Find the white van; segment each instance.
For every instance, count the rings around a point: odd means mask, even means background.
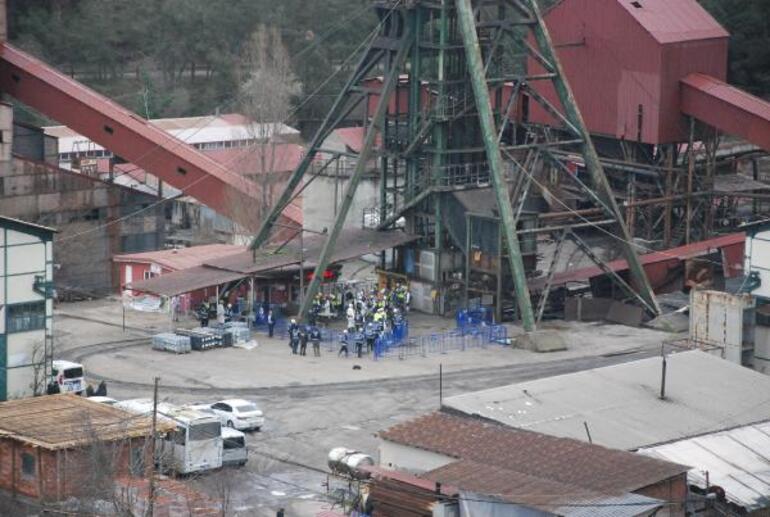
[[[241,466],[245,465],[248,459],[248,453],[245,440],[245,433],[228,427],[222,427],[223,447],[223,466]]]
[[[82,364],[72,362],[63,360],[54,360],[52,363],[51,380],[52,384],[58,385],[60,393],[74,393],[80,395],[85,391],[86,387],[84,376],[84,369]]]
[[[176,425],[176,430],[157,440],[156,448],[160,449],[157,457],[162,469],[168,469],[181,474],[186,474],[221,468],[223,453],[222,427],[219,419],[212,415],[201,413],[189,408],[182,408],[166,403],[158,403],[158,417]],[[134,399],[118,402],[114,405],[131,413],[152,416],[153,402],[148,399]]]

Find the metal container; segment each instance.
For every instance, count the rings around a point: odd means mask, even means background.
[[[361,468],[375,465],[372,457],[356,450],[339,447],[331,450],[328,455],[328,464],[332,472],[339,475],[360,479],[367,478],[370,474]]]

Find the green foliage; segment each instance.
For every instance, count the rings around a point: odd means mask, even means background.
[[[730,48],[730,82],[756,94],[764,96],[770,95],[770,0],[701,0],[701,4],[731,33]]]
[[[16,44],[141,114],[148,110],[152,116],[178,116],[210,113],[217,109],[223,112],[237,109],[243,64],[241,59],[243,48],[260,25],[276,28],[292,60],[292,66],[305,91],[312,92],[351,52],[375,24],[369,0],[256,0],[10,0],[10,38]],[[337,83],[333,81],[304,107],[302,115],[322,113]],[[351,24],[338,23],[350,17]]]

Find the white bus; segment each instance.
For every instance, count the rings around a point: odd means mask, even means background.
[[[188,408],[182,408],[166,403],[158,403],[158,418],[176,424],[176,430],[156,440],[157,459],[162,469],[168,469],[180,474],[186,474],[221,468],[223,459],[223,442],[221,430],[221,422],[214,416],[198,412]],[[153,402],[148,399],[132,399],[116,403],[114,406],[135,414],[152,415]]]

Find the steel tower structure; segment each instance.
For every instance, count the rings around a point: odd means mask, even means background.
[[[379,159],[380,188],[379,229],[388,229],[405,219],[407,230],[421,235],[425,246],[440,252],[449,242],[445,195],[458,190],[492,188],[503,249],[510,271],[519,316],[526,331],[534,330],[548,295],[548,286],[540,296],[537,308],[533,308],[519,241],[520,219],[528,194],[539,188],[543,195],[553,195],[542,171],[559,176],[557,184],[569,184],[600,209],[601,217],[588,220],[564,204],[564,223],[534,230],[556,233],[560,243],[569,237],[598,263],[627,295],[653,314],[659,311],[649,283],[635,251],[621,213],[561,67],[536,0],[374,0],[379,22],[378,29],[310,144],[308,152],[252,242],[253,250],[265,243],[279,215],[311,169],[323,141],[348,114],[363,102],[368,106],[365,139],[333,226],[329,231],[300,313],[304,318],[316,293],[368,162]],[[615,239],[629,265],[629,282],[608,269],[573,230],[574,226],[595,226]],[[527,106],[535,101],[563,124],[563,132],[527,124]],[[551,81],[558,94],[560,106],[548,101],[530,86],[539,81]],[[568,153],[581,155],[587,172],[585,181],[573,174],[564,157]],[[527,61],[536,62],[538,70],[528,71]]]

